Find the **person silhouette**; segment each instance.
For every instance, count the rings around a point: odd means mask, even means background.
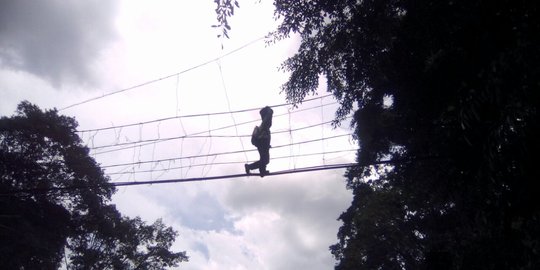
[[[270,107],[266,106],[259,111],[262,121],[260,125],[255,127],[252,134],[251,141],[253,145],[257,147],[260,158],[259,160],[250,164],[245,164],[245,168],[246,174],[250,174],[250,171],[254,169],[259,169],[260,175],[262,177],[270,173],[266,170],[266,166],[268,165],[270,157],[269,154],[271,135],[270,128],[272,125],[272,121],[273,111]]]

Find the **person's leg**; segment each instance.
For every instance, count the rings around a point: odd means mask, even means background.
[[[247,174],[249,174],[249,171],[255,169],[259,169],[261,175],[267,174],[269,172],[266,170],[266,166],[269,162],[269,147],[258,147],[257,149],[259,153],[260,158],[259,161],[249,164],[245,164],[245,169]]]
[[[259,170],[261,174],[267,174],[268,172],[266,169],[266,167],[269,162],[269,148],[267,147],[262,147],[264,148],[260,148],[259,152],[260,156],[259,166]]]
[[[259,161],[254,162],[250,164],[247,164],[245,165],[246,173],[249,173],[250,170],[256,169],[260,168],[260,167],[262,160],[263,155],[261,147],[257,147],[257,149],[259,153],[260,158]]]
[[[259,164],[260,164],[260,160],[253,163],[249,164],[246,164],[246,168],[250,170],[256,169],[260,167]]]

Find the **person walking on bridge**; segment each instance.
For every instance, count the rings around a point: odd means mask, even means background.
[[[270,158],[269,153],[271,137],[270,127],[272,126],[272,121],[273,111],[270,107],[266,106],[259,111],[262,121],[260,125],[255,127],[252,134],[251,141],[254,146],[256,146],[260,157],[259,161],[254,162],[250,164],[245,164],[245,168],[246,174],[250,174],[250,170],[259,169],[260,175],[262,177],[270,173],[266,169]]]

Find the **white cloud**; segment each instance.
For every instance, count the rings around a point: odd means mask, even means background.
[[[245,239],[254,245],[257,252],[266,269],[326,269],[331,268],[334,262],[327,248],[336,241],[335,234],[340,224],[336,220],[338,216],[350,202],[350,194],[344,188],[343,181],[339,174],[333,173],[316,173],[300,176],[274,177],[250,183],[240,183],[232,185],[226,199],[226,205],[242,218],[235,224],[236,228],[242,232]]]

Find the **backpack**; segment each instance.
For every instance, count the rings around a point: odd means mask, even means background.
[[[260,142],[260,137],[259,139],[260,133],[260,128],[257,126],[255,126],[252,133],[251,137],[251,141],[252,145],[257,146],[258,146]]]

